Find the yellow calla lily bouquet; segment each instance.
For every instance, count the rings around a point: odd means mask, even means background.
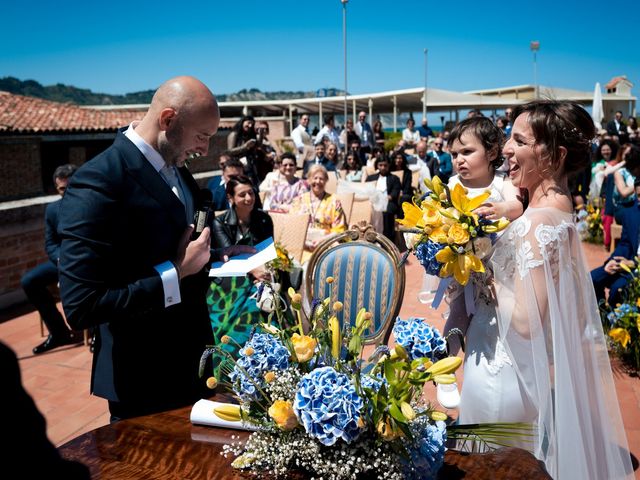
[[[485,272],[482,257],[488,254],[496,233],[506,228],[509,222],[505,218],[494,221],[486,219],[473,212],[490,197],[490,191],[470,198],[462,185],[458,184],[451,190],[436,176],[430,181],[425,179],[425,184],[430,191],[419,202],[403,203],[404,218],[396,221],[404,226],[403,230],[412,234],[408,253],[413,252],[428,273],[443,278],[453,277],[462,287],[468,284],[471,272]]]

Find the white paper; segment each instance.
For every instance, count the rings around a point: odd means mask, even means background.
[[[258,251],[253,254],[241,254],[233,257],[227,262],[216,262],[212,263],[209,277],[223,277],[244,276],[252,270],[259,267],[276,258],[277,255],[273,239],[274,238],[270,237],[265,240],[254,247]]]
[[[225,420],[217,416],[214,412],[214,408],[231,404],[201,399],[194,404],[191,411],[190,418],[191,423],[195,424],[236,429],[241,430],[256,431],[258,428],[241,420],[237,421],[231,421]]]

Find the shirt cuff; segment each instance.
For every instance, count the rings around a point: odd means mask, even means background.
[[[153,267],[160,275],[163,287],[164,297],[164,308],[181,303],[180,288],[179,280],[177,271],[173,263],[169,261],[163,263]]]

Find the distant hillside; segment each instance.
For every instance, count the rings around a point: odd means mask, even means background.
[[[60,84],[45,86],[33,80],[27,80],[23,81],[13,77],[2,77],[0,81],[0,91],[7,91],[11,93],[40,98],[60,102],[69,102],[80,105],[111,105],[134,104],[149,104],[155,90],[148,90],[120,95],[114,95],[102,93],[95,93],[88,89],[82,89],[72,86]],[[344,91],[332,88],[324,88],[314,92],[305,92],[301,91],[293,92],[282,91],[272,92],[264,92],[253,88],[240,90],[236,93],[216,95],[219,101],[242,101],[275,100],[294,98],[309,98],[342,95]]]

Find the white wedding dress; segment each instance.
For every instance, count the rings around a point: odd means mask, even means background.
[[[531,421],[537,428],[531,451],[544,462],[550,475],[556,479],[606,479],[633,478],[629,453],[594,291],[572,215],[553,208],[529,208],[512,223],[497,242],[487,266],[494,272],[495,294],[477,299],[476,310],[467,330],[463,385],[459,410],[459,423]]]

